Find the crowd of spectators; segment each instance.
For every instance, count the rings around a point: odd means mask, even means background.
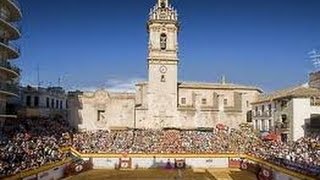
[[[77,150],[83,153],[145,153],[149,154],[156,153],[241,153],[246,153],[261,159],[269,161],[303,173],[315,175],[320,173],[320,134],[315,134],[302,138],[295,142],[287,143],[279,141],[263,141],[251,128],[229,129],[214,128],[210,130],[152,130],[148,129],[142,130],[99,131],[95,132],[83,132],[77,133],[73,140],[73,147]]]
[[[69,131],[69,129],[65,121],[57,120],[51,120],[47,119],[45,120],[15,120],[11,122],[7,122],[6,126],[0,131],[0,177],[16,174],[22,171],[27,170],[35,169],[40,167],[46,164],[55,162],[63,160],[66,158],[66,154],[60,151],[60,144],[66,144],[61,137],[63,135]]]
[[[107,131],[85,132],[79,132],[73,135],[73,142],[71,146],[82,153],[159,153],[245,153],[248,145],[260,140],[250,129],[244,129],[238,130],[234,129],[228,130],[213,128],[215,129],[201,130],[176,130],[172,129],[168,130],[154,130],[148,129]]]
[[[288,143],[284,143],[280,141],[276,142],[270,141],[257,141],[253,144],[247,147],[247,153],[255,156],[261,159],[273,162],[277,164],[282,165],[290,169],[301,172],[307,174],[314,174],[312,175],[320,174],[320,134],[315,134],[310,136],[301,138],[297,141]]]
[[[203,129],[185,130],[173,129],[159,130],[143,129],[103,130],[92,132],[78,132],[72,131],[64,121],[46,119],[48,120],[27,120],[19,122],[19,126],[9,126],[3,132],[0,147],[0,177],[15,174],[25,170],[35,169],[45,164],[62,160],[66,158],[66,154],[59,150],[63,147],[72,147],[82,153],[143,153],[147,154],[160,153],[246,153],[251,155],[303,173],[315,175],[320,172],[320,138],[319,134],[315,134],[302,138],[295,142],[288,143],[284,143],[280,141],[263,141],[250,127],[242,127],[238,129],[216,127],[212,129]]]

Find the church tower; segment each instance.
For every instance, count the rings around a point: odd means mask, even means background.
[[[154,122],[154,128],[172,127],[176,126],[177,102],[177,97],[178,61],[179,63],[178,54],[178,33],[179,29],[178,16],[176,10],[169,4],[168,0],[158,0],[158,3],[150,11],[149,18],[147,26],[149,35],[148,50],[148,112],[150,120]]]

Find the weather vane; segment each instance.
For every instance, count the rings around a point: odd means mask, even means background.
[[[320,69],[320,51],[318,50],[313,49],[310,53],[309,51],[309,55],[311,56],[309,56],[313,64],[316,69]]]

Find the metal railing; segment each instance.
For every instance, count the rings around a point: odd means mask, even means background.
[[[271,117],[272,115],[272,110],[267,110],[265,111],[257,111],[259,112],[254,111],[253,116],[254,117]]]
[[[21,10],[21,6],[19,2],[16,0],[7,0],[9,1],[13,4],[20,10]]]
[[[0,67],[3,67],[7,69],[11,70],[15,72],[19,75],[20,75],[21,69],[14,65],[13,65],[10,63],[6,61],[0,61]]]
[[[11,84],[3,82],[0,82],[0,91],[3,91],[11,93],[17,95],[19,94],[19,89],[18,84]]]
[[[280,128],[281,126],[281,129],[289,129],[289,124],[281,124]]]
[[[10,41],[8,44],[10,48],[14,50],[15,51],[20,55],[20,46]]]
[[[21,34],[22,29],[20,23],[18,22],[10,22],[8,21],[8,17],[4,16],[6,15],[0,14],[0,19],[9,26],[14,29],[20,34]]]
[[[12,22],[9,24],[13,26],[11,27],[14,27],[20,34],[22,30],[21,24],[18,22]]]
[[[0,40],[0,44],[3,44],[5,46],[18,54],[17,56],[21,55],[20,54],[20,47],[14,43],[9,41],[10,42],[4,42]]]

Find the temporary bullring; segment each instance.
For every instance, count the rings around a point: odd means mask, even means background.
[[[281,180],[304,179],[318,179],[315,177],[310,177],[290,170],[254,157],[244,154],[81,154],[72,148],[66,148],[61,151],[69,152],[72,158],[65,161],[45,166],[35,170],[22,172],[6,179],[16,179],[31,180],[36,179],[40,180],[45,179],[59,179],[63,178],[72,179],[160,179],[245,179],[257,179],[268,180],[277,179]]]

